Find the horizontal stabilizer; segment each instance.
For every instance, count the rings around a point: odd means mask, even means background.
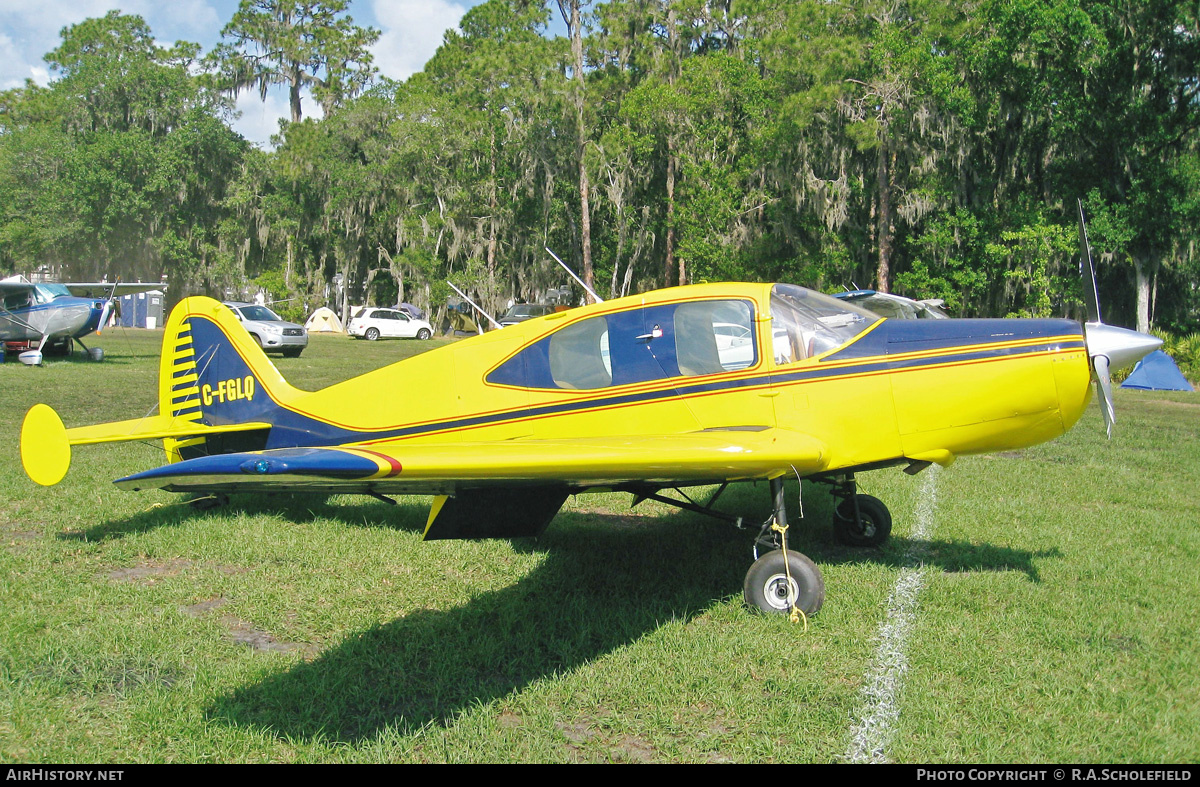
[[[46,404],[36,404],[28,411],[22,426],[20,443],[23,466],[31,479],[44,486],[51,486],[62,480],[70,466],[71,446],[167,438],[178,439],[231,432],[241,432],[271,428],[269,423],[251,422],[218,426],[212,426],[162,415],[67,429],[56,412]]]
[[[165,416],[154,416],[142,419],[134,419],[65,430],[70,445],[78,445],[165,438],[181,439],[191,437],[269,429],[272,424],[264,422],[247,422],[212,426]]]

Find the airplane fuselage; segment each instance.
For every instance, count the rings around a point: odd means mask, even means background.
[[[0,341],[40,341],[43,336],[49,336],[48,342],[66,338],[77,339],[88,335],[97,329],[104,304],[103,300],[77,297],[66,294],[51,298],[33,298],[32,293],[25,303],[6,304],[7,308],[0,311]]]
[[[453,343],[317,392],[296,391],[237,352],[193,361],[207,365],[204,383],[179,371],[219,327],[194,318],[186,342],[163,358],[163,378],[181,380],[164,393],[164,412],[216,425],[268,420],[273,424],[259,449],[380,444],[402,452],[405,445],[492,444],[484,459],[466,453],[451,477],[422,476],[417,467],[371,485],[372,490],[451,493],[473,474],[467,464],[476,460],[478,477],[531,482],[562,475],[556,462],[530,468],[516,458],[525,446],[546,441],[582,441],[620,436],[707,434],[745,437],[749,433],[794,434],[821,444],[821,459],[804,476],[907,462],[949,463],[958,455],[1020,448],[1056,437],[1074,425],[1090,399],[1090,370],[1082,325],[1070,320],[883,320],[864,312],[804,312],[824,297],[784,285],[724,284],[668,289],[555,314]],[[644,456],[624,466],[612,461],[571,485],[577,488],[630,481],[679,483],[679,473],[668,466],[648,475]],[[755,475],[716,466],[685,479],[696,484],[737,479]],[[506,456],[522,468],[505,475]],[[189,452],[176,453],[168,440],[169,458],[188,458]]]

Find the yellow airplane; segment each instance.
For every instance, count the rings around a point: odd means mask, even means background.
[[[160,367],[159,413],[146,418],[67,429],[50,406],[34,405],[22,426],[21,451],[26,473],[39,484],[55,485],[69,469],[72,446],[128,440],[163,439],[166,464],[115,481],[122,489],[216,494],[287,491],[435,495],[425,539],[538,536],[571,494],[587,490],[624,491],[730,520],[706,505],[663,495],[664,490],[768,479],[775,510],[756,543],[772,547],[749,568],[744,589],[748,604],[765,610],[817,612],[825,596],[818,567],[767,528],[787,526],[782,483],[789,476],[831,482],[839,499],[834,533],[847,544],[878,545],[890,534],[891,517],[881,501],[855,492],[855,473],[893,465],[916,473],[933,463],[948,465],[959,455],[1021,448],[1060,436],[1075,423],[1089,402],[1093,375],[1105,397],[1105,418],[1112,423],[1107,370],[1131,364],[1160,344],[1156,338],[1103,324],[1062,319],[886,320],[857,306],[790,284],[732,283],[666,289],[557,313],[459,341],[312,393],[290,386],[224,305],[201,296],[183,300],[167,320]]]

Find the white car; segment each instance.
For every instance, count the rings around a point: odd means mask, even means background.
[[[433,328],[427,321],[411,317],[404,312],[396,309],[367,307],[359,310],[351,320],[347,331],[352,337],[373,341],[383,338],[414,338],[423,340],[428,339],[433,335]]]
[[[285,321],[266,306],[248,303],[234,302],[226,302],[225,305],[231,309],[243,326],[259,346],[266,352],[281,352],[288,357],[299,357],[308,344],[307,330],[303,326]]]

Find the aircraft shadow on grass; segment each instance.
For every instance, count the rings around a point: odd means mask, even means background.
[[[717,602],[740,593],[749,541],[745,532],[692,514],[674,512],[640,517],[636,509],[629,515],[564,512],[541,539],[515,539],[516,550],[545,553],[544,562],[517,583],[499,590],[473,594],[464,586],[462,605],[442,610],[422,610],[360,632],[316,656],[218,698],[207,712],[212,719],[235,726],[262,728],[282,737],[353,742],[371,738],[390,728],[409,733],[429,725],[450,725],[461,712],[521,690],[540,679],[574,670],[657,629],[665,620],[688,621]],[[424,527],[425,509],[416,504],[332,506],[315,496],[295,496],[289,501],[244,501],[236,510],[282,510],[295,521],[328,516],[348,524],[419,532]],[[1038,553],[989,545],[934,540],[921,544],[925,564],[953,572],[1017,570],[1038,582],[1035,559],[1054,556],[1055,551]],[[795,530],[796,547],[826,564],[868,561],[894,567],[906,566],[912,542],[897,537],[884,549],[853,550],[836,544],[827,525],[807,524]],[[126,527],[99,526],[109,538],[167,524],[179,524],[207,514],[186,509],[183,518],[137,517]],[[831,503],[806,501],[809,523],[827,522]]]

